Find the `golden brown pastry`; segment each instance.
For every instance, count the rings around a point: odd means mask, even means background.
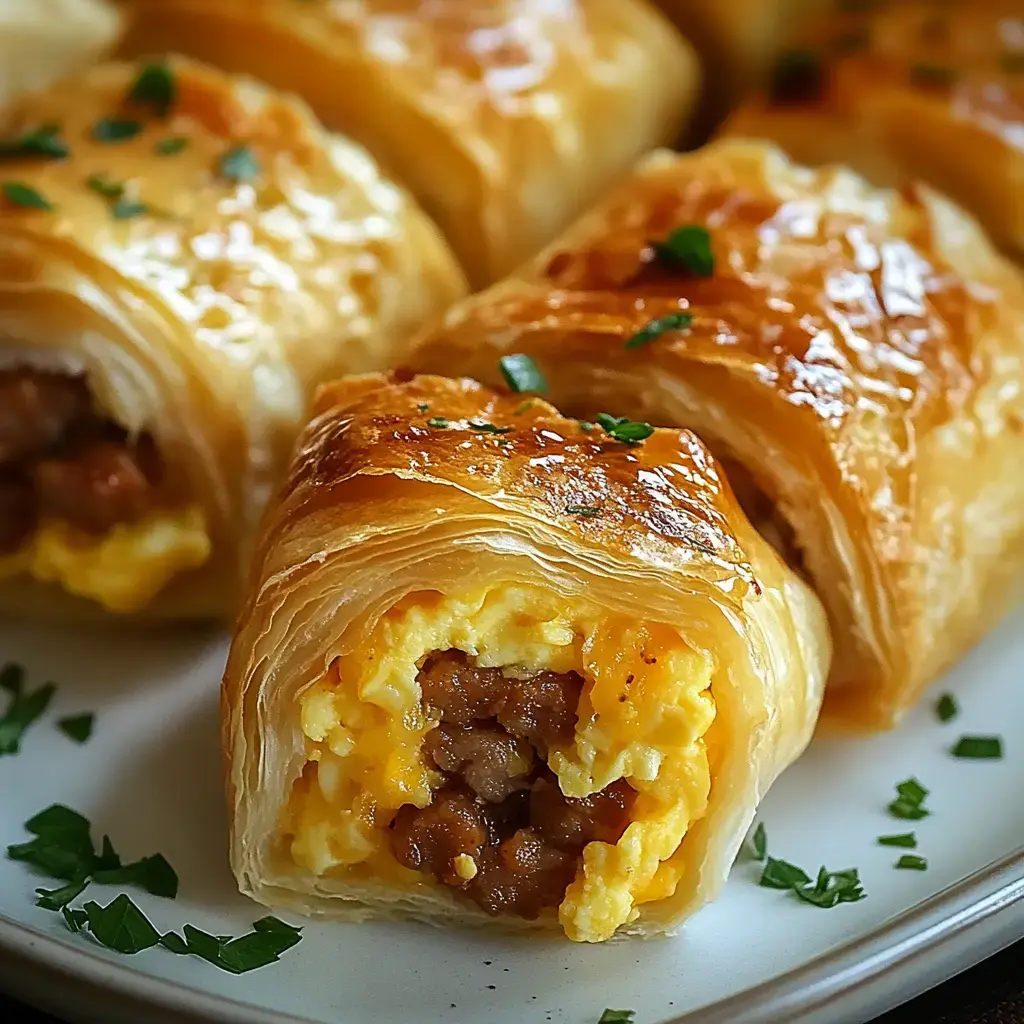
[[[832,6],[840,0],[655,0],[655,4],[677,25],[694,45],[700,55],[707,89],[701,103],[710,106],[712,113],[721,113],[747,90],[761,81],[791,36],[809,15]]]
[[[177,50],[304,96],[324,122],[363,144],[411,191],[441,227],[475,286],[489,283],[538,250],[650,148],[671,142],[686,119],[698,86],[697,62],[686,42],[643,0],[369,0],[353,3],[310,0],[132,0],[126,6],[131,22],[123,51],[133,55]]]
[[[599,412],[691,427],[708,443],[754,522],[812,582],[829,611],[836,651],[825,708],[846,720],[872,725],[891,724],[931,680],[996,621],[1006,606],[1009,585],[1024,569],[1024,290],[1019,272],[995,254],[977,225],[951,203],[922,187],[900,193],[873,189],[847,169],[801,169],[770,144],[727,139],[690,155],[655,154],[623,185],[517,275],[453,308],[407,360],[414,370],[438,368],[500,383],[499,359],[514,353],[532,357],[547,381],[550,398],[569,414],[593,418]]]
[[[105,0],[0,0],[0,104],[5,104],[22,92],[46,86],[61,76],[78,71],[97,59],[115,43],[122,26],[119,12]]]
[[[739,110],[725,127],[725,133],[775,140],[801,163],[845,162],[877,184],[894,185],[916,177],[947,194],[977,217],[1000,246],[1024,257],[1024,9],[1019,0],[891,0],[850,12],[841,10],[820,21],[778,62],[770,91]]]
[[[408,196],[384,178],[364,150],[324,132],[303,105],[198,65],[178,60],[170,64],[101,66],[17,103],[0,121],[4,158],[0,171],[0,554],[0,605],[52,614],[99,605],[111,611],[198,615],[230,610],[229,594],[239,582],[241,550],[300,430],[314,386],[330,374],[387,367],[413,326],[464,292],[462,275],[436,229]],[[61,589],[86,600],[68,603]]]
[[[236,627],[222,692],[233,867],[242,891],[272,906],[334,918],[400,917],[559,932],[579,942],[671,929],[720,890],[762,794],[809,742],[830,657],[825,614],[812,594],[752,529],[706,449],[692,433],[632,423],[589,432],[541,400],[497,394],[469,380],[365,375],[323,388],[285,484],[264,522],[248,601]]]

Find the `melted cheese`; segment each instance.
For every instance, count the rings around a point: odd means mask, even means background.
[[[29,540],[14,554],[0,558],[0,579],[26,574],[44,582],[57,582],[70,593],[96,601],[109,611],[123,613],[140,610],[179,572],[202,565],[210,556],[211,546],[203,511],[196,505],[178,510],[158,511],[137,522],[118,524],[105,536],[99,538],[86,534],[62,521],[44,521]]]
[[[692,823],[706,812],[711,776],[703,739],[716,714],[711,692],[712,660],[688,647],[668,626],[632,624],[583,600],[568,601],[540,588],[508,584],[464,595],[414,594],[381,618],[359,652],[336,659],[327,675],[301,695],[301,727],[307,741],[307,766],[281,821],[295,863],[318,875],[350,871],[425,885],[422,874],[400,867],[390,853],[388,826],[403,803],[425,808],[441,779],[422,753],[425,734],[436,724],[424,716],[416,672],[429,652],[454,648],[475,656],[478,665],[526,671],[578,672],[585,680],[573,745],[549,752],[548,763],[566,796],[584,797],[624,777],[637,792],[630,823],[618,844],[590,843],[558,913],[565,934],[576,941],[602,941],[637,916],[637,905],[672,894],[679,874],[670,862]]]

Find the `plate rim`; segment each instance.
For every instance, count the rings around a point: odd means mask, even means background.
[[[1016,906],[1024,907],[1024,850],[1023,846],[888,919],[866,933],[830,949],[809,961],[727,998],[667,1020],[663,1024],[759,1024],[808,1020],[827,1002],[833,1015],[842,999],[848,1001],[884,978],[891,988],[872,1011],[881,1013],[958,973],[1024,935],[1024,923],[1000,933],[994,944],[982,927]],[[0,953],[27,960],[43,970],[61,974],[66,980],[96,987],[106,996],[134,999],[166,1014],[168,1020],[207,1024],[318,1024],[312,1019],[219,995],[151,975],[86,948],[79,948],[0,913]],[[918,976],[923,970],[922,958],[975,931],[973,950],[986,947],[979,956],[968,952],[931,973],[928,982],[901,986],[891,983],[916,965]],[[32,993],[14,993],[15,997],[33,1003]]]

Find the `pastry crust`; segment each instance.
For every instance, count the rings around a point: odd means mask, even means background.
[[[408,187],[443,230],[475,287],[488,284],[534,253],[652,147],[671,143],[686,119],[698,89],[697,61],[688,45],[658,13],[639,0],[430,0],[371,0],[350,4],[309,0],[129,0],[130,23],[122,51],[133,56],[167,50],[182,52],[303,96],[324,122],[366,146],[397,179]]]
[[[275,839],[285,802],[308,757],[299,721],[299,699],[342,653],[367,656],[361,645],[377,620],[413,592],[455,592],[468,584],[515,581],[549,588],[568,606],[585,598],[637,622],[666,622],[690,645],[712,653],[715,665],[711,690],[718,713],[706,737],[712,774],[708,811],[692,825],[673,858],[680,858],[679,884],[669,896],[637,906],[641,914],[623,932],[644,935],[672,928],[720,890],[761,797],[778,773],[801,753],[813,729],[830,652],[824,613],[811,593],[751,528],[701,441],[688,431],[658,430],[642,444],[628,445],[586,431],[539,399],[524,409],[521,395],[499,395],[469,380],[368,376],[345,379],[320,391],[315,417],[299,444],[287,482],[265,519],[247,604],[237,624],[222,690],[223,746],[227,763],[232,865],[242,891],[269,905],[331,918],[411,917],[439,925],[452,922],[545,932],[559,928],[550,914],[533,921],[490,917],[439,884],[405,885],[373,872],[318,875],[294,865]],[[501,436],[473,428],[479,421],[513,429]],[[598,508],[593,517],[566,513],[576,505]],[[446,427],[428,427],[427,416],[445,417]]]
[[[100,409],[132,434],[150,432],[166,464],[182,477],[187,494],[204,508],[215,556],[202,569],[187,573],[147,610],[150,614],[224,614],[232,609],[224,594],[237,588],[245,541],[282,470],[316,384],[333,374],[387,367],[412,327],[465,292],[461,272],[435,227],[402,190],[388,181],[360,147],[324,132],[303,104],[189,61],[175,59],[170,66],[176,99],[166,115],[125,99],[140,67],[126,64],[103,65],[24,99],[4,113],[0,137],[14,140],[43,125],[58,125],[69,154],[63,160],[34,156],[4,160],[3,179],[33,189],[52,209],[30,208],[7,199],[0,210],[0,361],[84,371]],[[16,580],[4,585],[3,602],[16,608],[37,607],[46,614],[88,610],[90,603]],[[233,152],[256,162],[253,176],[225,171],[223,161]],[[104,117],[129,124],[131,137],[102,142]],[[123,201],[145,204],[142,212],[120,209],[111,188],[123,189]],[[167,139],[183,139],[182,148],[160,152]]]
[[[807,573],[829,611],[836,651],[826,708],[845,721],[881,726],[892,724],[932,679],[995,623],[1021,573],[1024,531],[1024,290],[1018,270],[994,253],[978,226],[956,207],[924,187],[897,192],[873,189],[847,169],[801,169],[771,144],[726,139],[691,155],[654,154],[626,183],[515,276],[457,306],[423,335],[407,363],[420,373],[440,368],[500,384],[499,357],[512,352],[530,354],[548,380],[550,398],[569,414],[592,417],[598,410],[695,429],[719,459],[743,466],[745,474],[728,473],[735,488],[749,475],[748,506],[761,527],[795,532],[795,541],[780,544]],[[688,223],[707,226],[716,263],[711,277],[663,266],[651,244]],[[632,349],[623,344],[651,320],[682,312],[693,322]]]
[[[122,28],[120,12],[104,0],[0,0],[0,105],[7,103],[23,92],[44,87],[60,77],[80,70],[109,50],[115,43]]]
[[[793,45],[802,57],[784,56],[774,89],[739,109],[724,127],[723,133],[774,140],[800,162],[817,165],[834,162],[847,164],[879,185],[897,185],[908,179],[920,179],[945,193],[979,219],[996,243],[1018,257],[1024,256],[1024,31],[1019,0],[901,0],[864,6],[861,12],[835,12],[813,25]]]

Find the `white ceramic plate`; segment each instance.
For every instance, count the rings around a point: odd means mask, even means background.
[[[0,859],[0,985],[75,1021],[221,1021],[235,1024],[464,1022],[594,1024],[605,1007],[635,1009],[637,1023],[866,1020],[1024,934],[1024,803],[1019,796],[1024,747],[1024,612],[1003,625],[933,690],[954,692],[963,711],[953,723],[939,724],[929,698],[897,732],[864,740],[822,740],[772,789],[761,810],[771,853],[807,868],[858,866],[869,898],[826,911],[757,885],[758,865],[741,858],[722,898],[671,939],[581,947],[567,942],[494,939],[409,925],[306,926],[303,941],[273,966],[236,978],[199,961],[155,949],[130,958],[112,954],[66,930],[60,916],[34,907],[33,889],[44,882],[24,865]],[[161,931],[192,923],[214,934],[241,934],[264,911],[237,894],[226,862],[217,726],[217,688],[227,642],[219,634],[169,631],[133,634],[20,626],[0,629],[0,657],[24,662],[32,685],[51,679],[60,685],[52,708],[24,739],[22,754],[0,759],[0,843],[21,842],[24,820],[55,801],[77,808],[129,858],[162,851],[183,882],[178,900],[136,897]],[[894,784],[912,774],[930,788],[931,817],[910,824],[887,816]],[[1005,759],[975,762],[952,759],[947,750],[962,732],[1003,735]],[[900,851],[875,845],[876,836],[913,828],[928,871],[893,870]],[[91,742],[77,747],[54,728],[56,718],[84,710],[97,712]],[[103,903],[118,890],[89,890]]]

